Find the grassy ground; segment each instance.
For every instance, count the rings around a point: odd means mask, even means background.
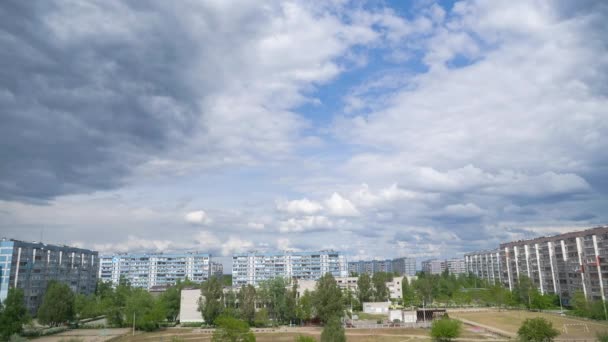
[[[357,342],[402,342],[431,341],[429,335],[429,330],[423,329],[409,329],[392,328],[388,329],[347,329],[347,340]],[[139,333],[134,336],[126,335],[111,342],[144,342],[161,341],[170,342],[173,336],[178,336],[181,340],[190,342],[199,341],[211,341],[211,334],[202,334],[193,329],[167,329],[162,331],[150,333]],[[318,341],[322,330],[319,328],[284,328],[275,332],[256,332],[256,338],[258,342],[293,342],[298,335],[314,336]],[[479,332],[474,329],[465,327],[461,339],[469,341],[493,341],[492,337],[486,334]]]
[[[485,325],[516,334],[523,321],[528,318],[542,317],[551,322],[556,329],[560,330],[561,334],[558,339],[580,338],[595,338],[597,332],[604,331],[608,331],[608,324],[603,323],[544,313],[523,311],[494,311],[492,312],[466,312],[450,313],[451,318],[462,318]],[[567,326],[567,334],[563,329],[565,324],[579,324],[581,323],[586,324],[589,330],[588,333],[584,326]]]
[[[373,321],[381,320],[386,321],[388,318],[388,314],[373,314],[361,312],[356,312],[355,315],[357,315],[359,320],[375,320]]]

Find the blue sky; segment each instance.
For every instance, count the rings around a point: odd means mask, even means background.
[[[600,1],[467,1],[336,1],[308,2],[152,1],[143,4],[94,1],[66,2],[19,2],[0,5],[0,64],[7,66],[0,73],[0,236],[36,241],[43,230],[46,242],[74,244],[103,252],[200,250],[227,259],[232,253],[253,250],[306,250],[331,248],[344,251],[352,260],[404,256],[423,258],[460,256],[463,252],[496,247],[500,242],[602,225],[608,221],[608,173],[607,54],[607,5]]]

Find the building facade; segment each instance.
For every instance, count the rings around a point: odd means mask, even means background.
[[[493,284],[503,284],[502,268],[505,264],[500,262],[500,253],[498,249],[495,250],[489,250],[466,253],[464,257],[466,273],[470,273],[480,278],[484,279]]]
[[[467,273],[466,272],[466,268],[465,261],[463,258],[451,258],[453,259],[448,259],[444,262],[446,262],[446,267],[450,275],[451,274],[458,275]]]
[[[249,284],[257,286],[260,282],[278,277],[282,277],[287,279],[310,280],[317,280],[326,273],[330,273],[335,277],[346,277],[348,274],[348,266],[346,258],[341,252],[331,251],[320,251],[316,252],[291,252],[269,253],[261,253],[253,252],[233,255],[232,277],[234,286],[241,286]]]
[[[512,290],[522,276],[527,276],[538,288],[541,293],[558,294],[566,305],[576,291],[581,291],[588,300],[606,300],[606,288],[608,284],[608,226],[603,226],[581,231],[567,233],[554,236],[505,243],[500,245],[500,260],[503,265],[503,284]]]
[[[439,274],[443,273],[446,269],[446,262],[445,260],[435,259],[429,259],[431,260],[426,260],[421,262],[422,270],[423,272],[429,274]]]
[[[104,281],[109,282],[117,286],[122,277],[133,286],[149,289],[154,286],[175,284],[179,280],[183,280],[187,279],[199,283],[208,280],[212,272],[211,263],[211,256],[208,254],[194,252],[192,253],[166,254],[161,253],[141,254],[118,254],[110,256],[102,256],[100,259],[99,278]]]
[[[68,285],[73,292],[87,295],[95,292],[98,274],[99,260],[97,252],[90,250],[66,246],[59,246],[40,243],[33,243],[16,240],[2,239],[0,243],[0,301],[5,301],[9,288],[21,288],[24,292],[25,304],[31,314],[35,314],[42,301],[49,281],[54,280]]]
[[[353,273],[360,274],[366,273],[371,275],[378,272],[393,272],[392,261],[388,259],[384,260],[359,261],[357,261],[348,263],[348,270],[351,275]]]
[[[409,257],[403,257],[397,258],[392,260],[392,268],[395,273],[401,276],[416,276],[416,259]]]

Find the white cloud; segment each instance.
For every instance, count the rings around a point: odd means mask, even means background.
[[[235,253],[241,253],[246,252],[252,249],[254,245],[252,241],[242,239],[236,236],[230,236],[226,242],[222,244],[221,249],[223,256],[229,256]]]
[[[444,213],[450,216],[458,217],[463,218],[469,218],[478,217],[483,215],[484,211],[479,207],[475,204],[471,203],[467,203],[465,204],[455,204],[449,205],[445,207]]]
[[[193,237],[196,243],[196,247],[202,250],[210,251],[211,250],[217,250],[221,245],[221,241],[216,235],[211,232],[207,231],[201,231]]]
[[[248,227],[255,230],[263,230],[265,228],[265,224],[260,222],[250,222],[247,224],[247,228]]]
[[[287,220],[279,222],[279,231],[283,233],[292,232],[300,232],[316,230],[322,230],[330,228],[334,226],[331,220],[324,216],[306,216],[299,218],[291,218]]]
[[[359,212],[355,206],[353,205],[351,201],[343,197],[339,193],[334,192],[331,197],[324,201],[327,208],[328,213],[334,216],[358,216]]]
[[[199,211],[193,211],[186,214],[184,218],[186,222],[193,224],[197,224],[204,225],[210,224],[212,221],[205,211],[201,210],[197,210]]]
[[[299,200],[285,201],[281,201],[277,202],[277,209],[291,214],[304,214],[309,215],[314,214],[323,210],[323,206],[320,203],[303,198]]]

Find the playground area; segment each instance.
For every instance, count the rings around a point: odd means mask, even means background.
[[[572,317],[539,312],[519,311],[485,311],[481,312],[457,312],[449,313],[450,317],[472,322],[506,333],[513,337],[516,336],[518,330],[524,320],[528,318],[543,317],[552,323],[554,327],[559,330],[561,334],[557,339],[594,339],[598,332],[608,331],[608,324],[600,322],[580,319]]]

